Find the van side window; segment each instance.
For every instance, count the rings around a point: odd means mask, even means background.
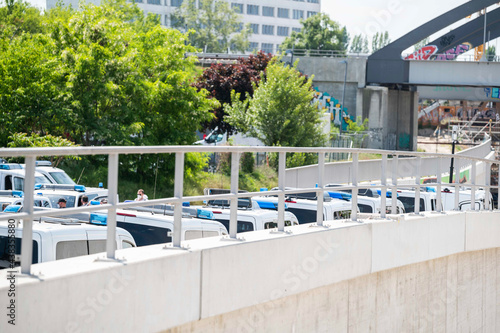
[[[88,246],[89,254],[93,254],[102,252],[106,252],[106,240],[89,240],[88,242]]]
[[[300,224],[317,222],[317,214],[316,210],[311,210],[299,208],[290,208],[289,206],[288,210],[296,216]]]
[[[79,240],[77,241],[62,241],[57,243],[56,248],[56,260],[86,255],[88,255],[88,249],[86,240]]]
[[[171,231],[169,228],[165,228],[150,226],[142,225],[133,223],[123,222],[117,222],[117,226],[126,230],[131,234],[135,241],[138,246],[143,246],[157,244],[167,243],[173,241],[170,235]]]
[[[363,204],[359,204],[358,202],[358,206],[360,213],[373,213],[373,210],[371,206]]]
[[[14,190],[23,191],[24,191],[24,179],[18,177],[14,177]]]
[[[6,268],[10,267],[10,259],[9,242],[9,236],[0,236],[0,269]],[[38,263],[38,243],[35,239],[33,241],[32,260],[32,264]],[[22,239],[15,237],[15,254],[20,255],[21,251],[21,247]],[[19,266],[20,263],[16,262],[16,266]]]
[[[185,235],[185,240],[198,239],[203,237],[202,231],[200,230],[186,230]]]
[[[244,221],[237,221],[237,233],[252,231],[254,230],[254,226],[253,223]],[[222,223],[226,228],[228,231],[229,229],[229,220],[220,219],[216,219],[217,221]]]
[[[12,190],[12,177],[11,175],[7,175],[5,178],[5,190]]]

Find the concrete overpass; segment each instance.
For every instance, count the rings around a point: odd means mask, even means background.
[[[324,161],[324,154],[346,150],[325,148],[162,146],[158,147],[98,147],[18,149],[0,148],[0,156],[27,156],[27,186],[33,182],[35,155],[77,155],[102,154],[110,156],[108,179],[110,193],[116,193],[118,160],[120,154],[176,153],[175,197],[155,200],[146,203],[175,203],[173,243],[117,251],[113,248],[116,223],[112,217],[116,209],[145,203],[119,203],[112,199],[108,207],[108,244],[107,253],[31,265],[31,236],[28,231],[23,236],[20,273],[16,273],[14,281],[9,280],[6,270],[0,272],[0,299],[7,308],[14,298],[16,326],[9,325],[6,315],[0,323],[0,331],[81,332],[117,331],[134,332],[260,332],[293,331],[297,332],[366,331],[388,332],[441,331],[475,331],[494,332],[500,330],[500,304],[500,228],[498,210],[459,212],[431,212],[406,215],[361,215],[354,211],[350,220],[325,221],[318,219],[317,223],[285,228],[283,218],[278,219],[278,228],[236,235],[236,214],[230,219],[230,236],[180,242],[180,210],[183,201],[201,201],[205,196],[183,197],[184,153],[212,151],[232,153],[231,193],[219,196],[231,199],[231,210],[236,211],[238,197],[261,195],[257,192],[238,194],[239,155],[244,151],[279,153],[278,212],[283,212],[284,206],[285,186],[290,185],[289,171],[284,170],[286,152],[316,152],[320,154],[313,183],[306,184],[321,197],[324,185],[332,175]],[[411,174],[414,188],[422,186],[420,180],[431,172],[442,175],[441,164],[451,155],[377,151],[383,158],[370,168],[378,170],[382,197],[407,173]],[[481,146],[455,157],[459,174],[461,168],[470,167],[472,171],[467,186],[489,190],[489,164],[500,162],[491,160],[489,140]],[[358,181],[367,177],[358,162],[358,154],[374,150],[351,150],[353,157],[351,170],[346,177],[353,191],[352,206],[356,207]],[[19,215],[25,219],[25,227],[41,213],[29,210]],[[436,158],[434,172],[427,169],[424,158]],[[388,161],[397,156],[395,171],[389,172]],[[441,176],[436,182],[432,185],[441,190]],[[73,211],[88,211],[89,207],[79,207]],[[26,202],[33,199],[33,193],[27,193]],[[13,287],[17,296],[8,296]],[[13,216],[0,215],[0,221]],[[405,161],[411,154],[416,158]]]

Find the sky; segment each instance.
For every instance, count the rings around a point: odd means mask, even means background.
[[[393,41],[434,18],[470,0],[361,0],[322,0],[321,5],[322,11],[328,14],[330,18],[337,22],[342,26],[346,26],[351,38],[355,35],[360,34],[367,35],[371,45],[371,36],[378,32],[383,32],[388,31],[391,41]],[[431,36],[431,40],[440,36],[442,33]],[[443,33],[447,32],[451,29],[447,28]]]

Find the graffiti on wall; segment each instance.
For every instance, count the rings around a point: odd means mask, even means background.
[[[332,119],[335,125],[339,126],[341,117],[340,116],[341,108],[341,104],[338,100],[331,96],[326,92],[320,92],[318,88],[314,87],[315,92],[314,94],[313,103],[318,102],[318,109],[323,111],[323,112],[332,114]],[[343,117],[349,117],[347,112],[347,108],[343,107]],[[345,126],[345,121],[342,125]]]
[[[419,127],[435,127],[439,125],[447,125],[450,121],[457,120],[470,120],[477,114],[478,114],[476,121],[487,121],[490,119],[497,121],[498,115],[494,109],[482,109],[475,107],[449,106],[440,106],[426,112],[419,114],[418,123]]]
[[[500,88],[496,87],[490,87],[492,88],[487,87],[489,88],[484,88],[484,90],[486,98],[490,98],[490,95],[492,99],[500,99]]]
[[[454,60],[460,55],[472,49],[472,45],[469,43],[460,44],[453,48],[445,51],[444,53],[438,55],[439,48],[435,45],[427,45],[423,47],[411,54],[404,58],[406,60]]]

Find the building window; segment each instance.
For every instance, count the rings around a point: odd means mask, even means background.
[[[234,11],[238,13],[243,14],[243,4],[236,3],[232,3],[231,6],[231,7]]]
[[[243,23],[239,23],[238,28],[237,26],[236,32],[241,32],[243,29]]]
[[[171,6],[174,7],[180,7],[182,4],[183,0],[171,0]]]
[[[273,44],[267,43],[262,43],[262,47],[261,48],[263,52],[268,53],[273,53]]]
[[[298,34],[301,30],[301,28],[292,27],[292,32],[297,32]]]
[[[270,25],[262,25],[262,34],[267,35],[274,35],[274,26]]]
[[[257,5],[247,5],[247,15],[259,15],[259,6]]]
[[[304,2],[304,0],[292,0],[295,1],[300,2]]]
[[[274,17],[274,7],[270,7],[264,6],[262,8],[262,15],[265,16],[270,17]]]
[[[161,0],[147,0],[147,2],[148,4],[161,5]]]
[[[307,14],[307,18],[308,18],[317,14],[319,12],[312,11],[308,11]]]
[[[259,24],[251,24],[251,29],[253,34],[259,34]]]
[[[278,8],[278,17],[283,18],[289,18],[289,9],[287,8]]]
[[[304,17],[304,11],[302,10],[298,10],[294,9],[293,12],[293,19],[303,19]]]
[[[143,3],[143,0],[134,0],[136,1],[132,0],[129,2],[136,3]]]
[[[277,35],[280,36],[288,36],[289,34],[289,27],[285,27],[279,26],[277,28]]]
[[[171,14],[170,15],[170,26],[173,27],[177,26],[178,25],[182,24],[182,19],[174,13],[173,13]]]
[[[319,3],[319,0],[307,0],[307,2],[312,3]]]
[[[249,52],[258,51],[259,44],[256,42],[250,42],[249,45],[248,50]]]

